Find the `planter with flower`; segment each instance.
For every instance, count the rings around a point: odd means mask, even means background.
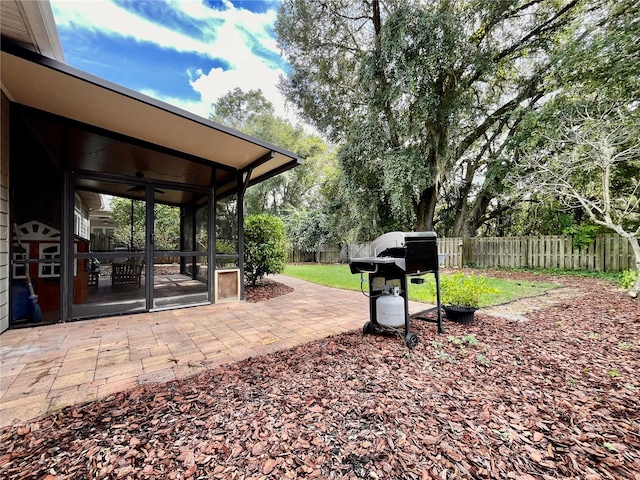
[[[482,295],[487,294],[498,293],[497,290],[487,285],[485,277],[473,275],[464,275],[461,271],[451,275],[443,276],[440,283],[442,303],[448,319],[461,323],[468,324],[473,323],[475,311],[480,307],[481,299]]]

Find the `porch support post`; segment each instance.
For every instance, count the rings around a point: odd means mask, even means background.
[[[63,175],[62,214],[62,225],[60,239],[60,276],[59,280],[60,290],[60,318],[61,322],[65,322],[70,319],[73,300],[73,262],[74,222],[73,224],[74,201],[72,185],[72,179],[70,173],[65,169],[62,174]]]
[[[191,221],[192,226],[191,233],[191,243],[193,251],[197,252],[198,248],[197,241],[197,224],[196,205],[195,200],[191,200],[189,207],[189,213]],[[193,256],[191,262],[191,271],[193,280],[197,279],[197,266],[198,256]],[[182,231],[181,234],[182,237]]]
[[[246,181],[243,181],[243,175],[240,171],[237,176],[237,200],[238,244],[238,252],[239,256],[238,261],[240,273],[240,300],[244,300],[244,274],[245,270],[244,257],[244,226],[243,222],[244,216],[244,195],[250,176],[251,171],[247,174]]]
[[[209,287],[209,301],[214,304],[215,298],[214,289],[216,288],[215,281],[215,271],[217,267],[216,256],[216,243],[217,239],[216,234],[216,210],[215,187],[212,187],[210,191],[208,198],[207,232],[208,230],[207,243],[207,250],[209,253],[208,257],[207,280]],[[214,169],[212,181],[212,185],[214,183],[215,173],[215,169]]]
[[[145,287],[146,309],[153,309],[154,279],[154,268],[155,234],[154,209],[155,205],[154,198],[154,187],[150,184],[146,184],[145,207],[145,263]]]
[[[74,209],[75,205],[73,187],[73,176],[67,167],[67,129],[63,126],[62,133],[61,164],[62,186],[62,210],[60,244],[60,275],[59,279],[60,293],[60,322],[67,322],[71,317],[73,300],[74,260],[73,256],[74,238]]]
[[[179,208],[180,212],[179,225],[179,247],[180,251],[185,251],[184,231],[185,233],[185,218],[188,213],[186,208],[182,204]],[[185,275],[186,269],[186,263],[183,256],[179,256],[180,270],[180,274]]]

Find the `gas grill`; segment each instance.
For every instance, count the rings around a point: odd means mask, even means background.
[[[385,331],[396,331],[404,325],[404,338],[406,346],[413,349],[418,343],[418,337],[409,331],[409,322],[410,318],[408,306],[407,276],[417,277],[431,272],[435,275],[437,304],[437,323],[438,333],[445,333],[442,323],[438,266],[444,255],[439,257],[436,232],[390,232],[377,237],[369,248],[369,256],[350,259],[350,269],[352,274],[369,274],[369,293],[370,321],[365,323],[362,333],[369,334]],[[422,278],[411,278],[412,283],[424,283]]]

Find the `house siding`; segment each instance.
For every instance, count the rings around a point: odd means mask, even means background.
[[[4,92],[0,92],[1,98],[1,109],[0,128],[1,132],[0,151],[0,264],[0,332],[4,331],[9,328],[9,246],[11,230],[9,220],[9,130],[10,124],[9,101]]]

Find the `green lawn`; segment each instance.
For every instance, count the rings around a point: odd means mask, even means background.
[[[351,274],[348,265],[288,264],[285,269],[284,274],[319,284],[343,289],[356,290],[361,290],[361,279],[360,274]],[[487,285],[497,290],[500,293],[483,295],[481,306],[498,305],[519,298],[541,294],[547,290],[558,287],[558,285],[539,282],[517,281],[510,281],[486,277]],[[426,281],[422,284],[409,284],[409,299],[420,302],[435,303],[435,280],[433,274],[428,274],[423,277]],[[368,294],[368,275],[364,275],[364,282],[362,289]]]

